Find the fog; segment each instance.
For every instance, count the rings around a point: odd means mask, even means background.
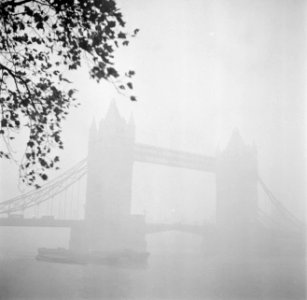
[[[98,84],[90,80],[86,68],[67,74],[77,87],[80,107],[72,110],[63,127],[64,150],[60,152],[61,168],[50,175],[61,193],[53,193],[48,184],[40,195],[27,197],[43,203],[10,215],[0,214],[0,299],[305,299],[306,153],[305,95],[306,91],[306,3],[302,0],[230,0],[209,1],[167,0],[144,1],[138,0],[118,0],[119,5],[130,29],[139,28],[140,32],[127,47],[118,51],[116,60],[121,70],[135,69],[134,92],[139,101],[133,102],[116,92],[113,86],[105,82]],[[0,202],[29,191],[18,184],[18,168],[13,162],[1,161],[0,182]],[[17,155],[23,152],[25,136],[23,131],[14,146]]]

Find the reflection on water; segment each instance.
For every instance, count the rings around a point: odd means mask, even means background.
[[[199,239],[185,234],[170,233],[148,237],[148,244],[151,251],[148,267],[144,269],[134,269],[92,265],[73,265],[57,264],[35,261],[34,256],[29,251],[27,255],[18,254],[12,255],[7,253],[1,257],[0,287],[1,299],[226,299],[305,299],[305,259],[292,257],[247,260],[239,259],[228,259],[220,257],[204,257],[199,248]]]

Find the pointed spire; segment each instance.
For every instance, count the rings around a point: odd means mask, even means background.
[[[251,147],[255,154],[256,152],[257,154],[257,145],[255,141],[256,140],[253,140],[252,145]]]
[[[131,113],[129,117],[128,124],[129,128],[131,128],[131,130],[135,131],[135,119],[133,113]]]
[[[93,117],[89,132],[89,141],[93,141],[97,139],[97,128],[96,124],[95,117]]]
[[[227,150],[229,152],[235,152],[237,153],[242,151],[246,146],[241,136],[240,132],[238,128],[235,128],[232,133],[231,137],[228,143]]]
[[[237,127],[233,129],[232,135],[231,139],[236,139],[236,141],[242,141],[243,143],[243,140],[240,133],[240,131]]]
[[[110,103],[108,111],[106,115],[105,120],[116,121],[120,119],[120,120],[122,119],[119,112],[118,108],[114,99]]]
[[[130,137],[134,139],[135,135],[135,122],[133,114],[131,113],[128,121],[127,128],[127,132]]]
[[[229,143],[230,146],[231,144],[239,146],[244,145],[244,143],[242,137],[238,128],[235,128],[232,133]]]
[[[218,143],[215,150],[216,156],[218,156],[221,152],[221,147],[219,141]]]
[[[107,113],[104,119],[101,120],[99,127],[99,135],[102,136],[106,135],[109,136],[117,136],[125,134],[126,126],[127,124],[125,120],[121,116],[115,101],[114,98],[110,103]]]
[[[128,125],[134,128],[135,126],[135,121],[133,113],[131,113],[129,118]]]

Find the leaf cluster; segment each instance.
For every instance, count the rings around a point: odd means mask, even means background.
[[[125,24],[123,17],[114,0],[5,0],[0,2],[0,133],[6,147],[5,151],[0,151],[0,157],[11,158],[10,140],[14,139],[15,134],[22,125],[29,127],[29,137],[23,160],[20,167],[21,179],[28,185],[37,185],[38,179],[44,180],[48,178],[46,170],[57,166],[60,158],[54,154],[53,148],[63,148],[63,142],[61,138],[61,124],[69,112],[71,106],[77,105],[75,97],[75,89],[71,88],[71,81],[64,76],[65,70],[77,70],[85,60],[89,66],[89,73],[91,78],[98,81],[104,79],[113,83],[119,91],[129,91],[133,88],[130,78],[134,75],[133,71],[126,72],[126,77],[129,82],[123,82],[114,64],[114,51],[121,46],[128,46],[130,37],[136,35],[137,29],[131,35],[125,32]],[[131,100],[135,100],[135,96],[131,96]]]

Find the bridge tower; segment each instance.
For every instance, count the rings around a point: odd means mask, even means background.
[[[94,219],[97,214],[105,219],[108,218],[118,218],[130,215],[131,199],[132,172],[133,164],[134,132],[134,125],[132,120],[128,124],[120,115],[115,102],[112,102],[105,118],[100,123],[98,132],[93,124],[90,132],[89,151],[88,179],[87,198],[85,210],[85,218],[89,220]]]
[[[71,248],[81,247],[80,242],[85,243],[90,251],[114,251],[128,249],[141,251],[145,250],[145,221],[143,216],[131,215],[131,196],[134,155],[134,145],[135,133],[134,122],[131,117],[128,123],[120,114],[114,101],[112,102],[105,118],[101,121],[98,130],[94,122],[90,131],[90,135],[88,155],[88,168],[87,189],[85,211],[85,232],[78,230],[84,240],[76,238],[77,243],[73,243],[73,237],[71,240]]]
[[[250,246],[254,237],[257,220],[258,206],[257,183],[257,155],[255,147],[246,145],[243,141],[238,130],[234,130],[231,138],[226,148],[221,152],[217,154],[216,179],[216,216],[217,228],[221,235],[221,239],[228,242],[226,247],[234,246],[237,249],[245,249]]]

